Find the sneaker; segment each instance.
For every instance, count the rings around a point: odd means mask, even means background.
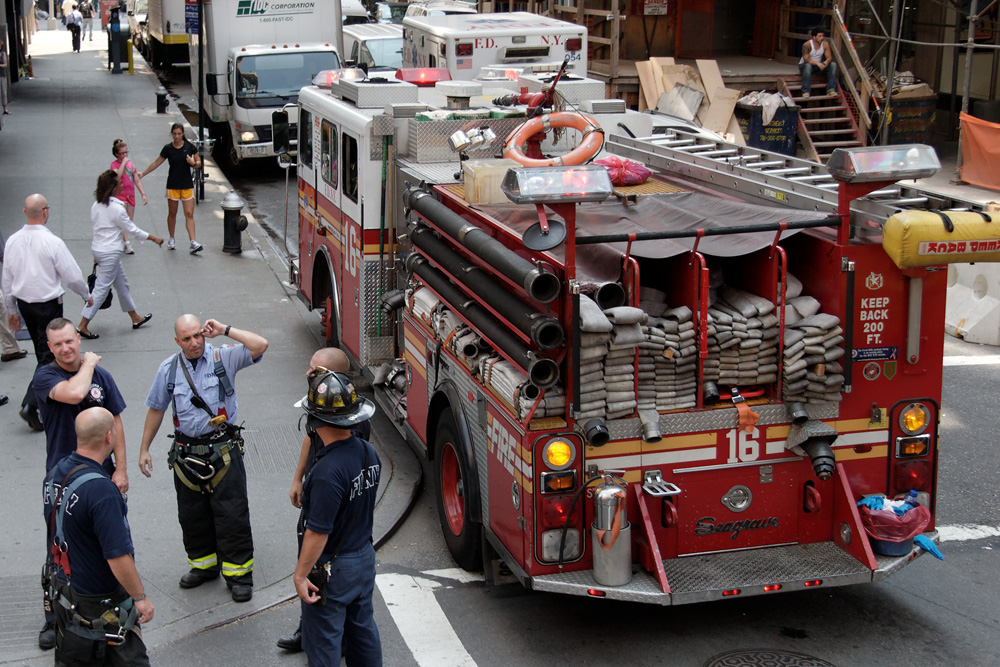
[[[190,250],[190,254],[195,254],[203,250],[203,245],[195,241],[191,241]]]
[[[811,96],[809,92],[806,92],[802,94],[802,98],[808,98]]]
[[[126,241],[124,244],[123,251],[124,254],[131,255],[135,254],[134,250],[130,242]]]
[[[176,246],[175,245],[175,240],[173,237],[169,237],[167,242],[167,246],[169,250],[174,250]]]
[[[835,97],[837,96],[837,92],[835,91],[827,91],[826,94],[827,97]]]

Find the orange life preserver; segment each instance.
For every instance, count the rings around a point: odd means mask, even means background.
[[[525,122],[508,137],[504,144],[503,157],[512,159],[525,166],[534,167],[570,165],[578,165],[583,164],[594,158],[604,145],[604,131],[596,120],[585,114],[577,112],[555,112],[533,117]],[[583,140],[576,148],[563,156],[546,159],[528,158],[522,149],[527,140],[536,134],[548,131],[553,128],[567,127],[575,129],[583,133]]]

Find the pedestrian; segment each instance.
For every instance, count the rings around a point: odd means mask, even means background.
[[[81,412],[91,407],[103,407],[112,414],[114,423],[113,456],[105,456],[101,461],[104,469],[121,492],[126,493],[128,489],[125,440],[121,415],[126,405],[111,374],[98,365],[101,357],[89,351],[80,356],[80,338],[70,320],[61,317],[52,320],[46,327],[48,345],[55,358],[54,362],[40,366],[35,373],[33,384],[46,432],[46,474],[50,472],[66,457],[73,452],[75,445],[74,421]],[[43,650],[51,649],[56,643],[52,601],[44,597],[45,624],[40,632],[38,643]],[[43,581],[44,594],[48,595],[50,591]]]
[[[71,33],[72,39],[72,48],[74,52],[81,52],[81,47],[80,40],[83,18],[75,3],[74,3],[71,12],[67,15],[66,22],[67,27]]]
[[[83,19],[81,37],[89,33],[89,41],[93,41],[93,20],[95,12],[94,7],[90,0],[82,0],[79,6],[79,10]]]
[[[96,278],[92,295],[95,302],[83,309],[78,331],[81,336],[90,340],[100,337],[89,330],[89,323],[97,313],[112,286],[116,291],[122,311],[129,315],[134,331],[151,319],[152,313],[143,316],[138,314],[130,293],[128,281],[121,262],[122,235],[126,229],[141,241],[147,238],[162,247],[163,239],[136,227],[130,218],[121,199],[122,182],[117,173],[108,169],[98,177],[94,203],[91,210],[91,217],[93,224],[93,238],[91,248],[96,266]]]
[[[381,466],[377,453],[369,443],[352,435],[350,429],[374,415],[374,403],[358,394],[347,376],[318,368],[309,377],[309,391],[303,402],[308,437],[317,451],[317,460],[303,483],[302,500],[305,523],[300,539],[299,557],[293,576],[296,591],[302,602],[302,646],[311,665],[340,665],[342,649],[348,665],[382,666],[379,632],[374,620],[373,601],[376,561],[372,540],[373,516]]]
[[[0,355],[0,361],[6,362],[18,360],[23,358],[27,355],[27,351],[20,348],[13,333],[8,326],[8,315],[2,290],[0,292],[0,349],[2,349],[2,355]],[[3,249],[5,244],[3,238],[2,231],[0,231],[0,263],[3,263]],[[0,403],[1,406],[6,403],[6,396],[3,396],[4,400]]]
[[[116,437],[114,417],[104,408],[94,407],[81,412],[75,419],[75,450],[46,475],[43,490],[44,511],[50,540],[62,546],[50,556],[47,568],[55,601],[57,638],[54,664],[78,667],[108,665],[149,666],[145,645],[136,625],[151,621],[154,615],[154,605],[146,594],[134,561],[134,548],[127,519],[127,506],[123,495],[109,478],[101,463],[113,448]]]
[[[301,510],[302,506],[301,500],[303,481],[315,462],[318,451],[312,446],[313,440],[307,436],[303,441],[289,496],[293,506]],[[312,356],[306,378],[318,368],[345,374],[350,371],[350,363],[346,354],[338,348],[328,347],[319,350]],[[298,652],[302,650],[301,631],[301,618],[299,625],[292,635],[279,638],[277,642],[278,647],[291,652]],[[365,420],[352,427],[351,431],[354,436],[362,440],[369,441],[371,433],[371,420]],[[299,526],[300,534],[304,521],[304,513],[300,511]]]
[[[7,107],[8,103],[9,89],[9,77],[8,56],[6,50],[6,45],[5,40],[0,39],[0,103],[2,103],[2,111],[3,115],[11,115]]]
[[[2,291],[5,296],[8,322],[11,331],[19,331],[22,316],[34,346],[38,368],[54,359],[47,343],[46,327],[51,320],[63,317],[63,283],[82,297],[91,306],[93,302],[87,284],[80,269],[65,243],[45,227],[51,209],[42,194],[33,194],[26,198],[23,211],[28,223],[9,238],[5,246],[2,280]],[[29,383],[19,414],[35,432],[43,430],[34,391]]]
[[[171,127],[172,142],[163,147],[158,157],[139,176],[140,180],[167,160],[168,164],[167,191],[168,209],[167,224],[169,237],[168,249],[175,250],[175,231],[178,202],[182,203],[186,229],[190,240],[190,253],[194,254],[200,252],[204,247],[195,239],[194,200],[194,184],[191,169],[201,168],[201,160],[197,150],[193,144],[185,139],[184,130],[180,123],[174,123]]]
[[[148,204],[147,197],[138,174],[136,166],[129,158],[128,146],[122,139],[116,138],[113,142],[112,152],[116,159],[111,162],[110,168],[118,174],[122,182],[121,200],[123,200],[130,219],[134,221],[134,212],[136,203],[135,190],[139,190],[144,205]],[[124,244],[122,250],[126,254],[135,254],[127,236],[127,233],[123,233]]]
[[[178,582],[181,588],[194,588],[222,574],[235,602],[246,602],[252,598],[253,574],[253,544],[250,523],[242,440],[237,422],[237,399],[234,383],[237,372],[260,361],[269,341],[257,334],[208,319],[203,326],[194,315],[186,314],[174,321],[175,341],[182,350],[161,363],[146,400],[148,408],[139,455],[139,469],[148,478],[151,474],[150,445],[160,426],[166,409],[173,405],[174,440],[166,460],[173,470],[179,518],[190,570]],[[216,347],[204,340],[223,335],[235,340],[237,345]]]
[[[77,5],[76,0],[64,0],[61,4],[61,8],[63,19],[64,26],[66,24],[66,20],[72,11]]]
[[[825,33],[823,29],[814,27],[810,32],[811,38],[803,44],[801,58],[798,66],[802,77],[802,97],[807,98],[811,95],[813,71],[825,72],[827,77],[826,86],[826,96],[833,96],[837,95],[837,66],[833,59],[832,48],[830,43],[824,39]]]

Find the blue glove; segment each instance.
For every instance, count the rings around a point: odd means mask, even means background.
[[[856,504],[859,506],[865,506],[872,510],[879,510],[883,509],[884,498],[880,496],[868,496]]]
[[[940,560],[943,560],[943,556],[933,541],[924,535],[921,534],[914,537],[914,543],[932,555]]]

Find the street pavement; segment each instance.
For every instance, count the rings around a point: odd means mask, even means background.
[[[178,215],[176,251],[150,243],[136,244],[136,255],[122,257],[139,313],[153,312],[153,320],[134,332],[117,299],[110,310],[100,311],[89,328],[101,338],[83,342],[82,350],[95,352],[115,378],[128,406],[122,416],[128,449],[129,513],[138,570],[155,605],[155,619],[143,628],[155,664],[188,665],[200,662],[186,654],[197,635],[201,644],[211,646],[214,629],[286,601],[295,594],[290,578],[296,559],[295,523],[298,513],[287,497],[303,434],[296,429],[301,411],[292,406],[306,392],[305,371],[311,354],[321,345],[317,314],[308,312],[288,285],[284,257],[251,216],[241,254],[224,253],[221,201],[231,188],[221,171],[206,159],[206,199],[196,207],[197,239],[206,246],[200,255],[190,255],[182,215]],[[150,480],[138,473],[138,450],[146,410],[143,404],[159,362],[178,350],[173,338],[172,321],[184,312],[257,332],[271,342],[262,362],[238,375],[239,419],[246,428],[249,499],[255,541],[254,598],[250,603],[234,604],[221,579],[190,591],[178,588],[178,579],[187,570],[170,471],[166,466],[169,426],[166,420],[153,444],[154,473]],[[113,139],[124,138],[139,170],[147,168],[170,138],[169,125],[185,120],[172,104],[166,114],[156,114],[157,76],[137,57],[135,74],[110,74],[104,35],[83,43],[83,53],[72,53],[67,31],[42,31],[33,36],[30,50],[35,78],[16,83],[0,138],[0,228],[6,238],[22,226],[24,197],[39,191],[50,204],[49,230],[64,239],[86,275],[92,265],[90,209],[97,177],[111,163]],[[0,411],[4,464],[0,468],[3,538],[0,542],[0,663],[51,664],[52,654],[37,649],[37,634],[43,622],[39,578],[46,542],[40,495],[45,459],[44,434],[31,432],[16,412],[34,367],[32,355],[0,366],[0,391],[11,399]],[[376,545],[385,540],[406,513],[420,486],[420,465],[386,420],[374,422],[373,442],[384,464],[376,514]],[[238,634],[224,665],[249,657],[247,664],[271,664],[280,653],[273,641],[295,627],[295,602],[279,606],[285,623],[261,623],[258,632],[240,632],[238,623],[225,632]],[[143,180],[150,204],[138,205],[134,221],[142,229],[166,238],[166,164]],[[65,295],[64,315],[78,322],[82,303],[76,294]],[[207,655],[205,663],[220,664],[217,656]],[[30,339],[20,345],[31,353]]]

